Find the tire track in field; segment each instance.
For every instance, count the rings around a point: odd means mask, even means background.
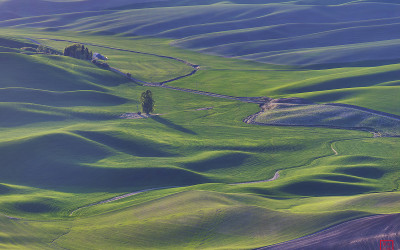
[[[393,240],[394,249],[400,249],[400,214],[379,214],[360,218],[344,222],[309,235],[292,240],[277,244],[259,248],[256,249],[261,250],[295,250],[318,249],[337,249],[346,250],[361,249],[370,250],[380,249],[380,240]]]

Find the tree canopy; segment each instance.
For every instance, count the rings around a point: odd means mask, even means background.
[[[147,90],[141,94],[141,98],[140,99],[142,107],[143,112],[147,114],[148,114],[154,111],[154,106],[155,102],[152,96],[152,92],[149,90]]]
[[[68,56],[79,59],[86,60],[92,60],[93,54],[93,52],[88,50],[88,48],[81,44],[74,44],[67,46],[64,50],[64,56]]]

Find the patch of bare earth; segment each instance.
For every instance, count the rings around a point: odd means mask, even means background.
[[[213,107],[203,107],[205,108],[200,108],[194,110],[196,111],[209,110],[213,109]]]
[[[139,113],[141,114],[137,113],[125,113],[121,115],[120,114],[119,118],[124,119],[143,119],[155,116],[163,115],[161,114],[147,114]]]

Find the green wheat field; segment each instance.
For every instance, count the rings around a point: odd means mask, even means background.
[[[302,0],[162,1],[91,1],[0,0],[0,248],[9,249],[251,249],[283,242],[311,234],[342,222],[370,215],[400,213],[400,124],[400,32],[400,6],[397,1]],[[302,98],[319,105],[262,112],[256,119],[257,125],[242,121],[261,110],[258,104],[145,85],[86,61],[64,56],[32,52],[20,48],[39,46],[35,41],[60,51],[74,42],[87,43],[89,49],[107,56],[109,65],[142,81],[157,83],[188,74],[193,70],[192,66],[167,57],[178,58],[201,67],[195,74],[166,84],[170,86],[239,97]],[[140,94],[149,89],[154,94],[156,115],[146,119],[120,119],[121,114],[140,111]],[[328,103],[353,105],[394,116],[385,118],[362,111],[351,113],[342,108],[315,109]],[[110,202],[88,206],[114,197],[144,190],[149,190]],[[373,128],[379,136],[359,127]],[[273,181],[257,182],[271,179],[279,171],[279,177]]]

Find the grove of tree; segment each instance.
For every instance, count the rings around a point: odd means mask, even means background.
[[[93,54],[93,52],[88,49],[88,48],[81,44],[74,44],[67,46],[64,50],[64,56],[68,56],[79,59],[86,60],[92,60]]]

